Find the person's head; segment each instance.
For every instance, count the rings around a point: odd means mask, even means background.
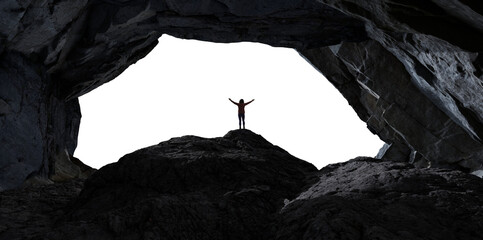
[[[244,100],[242,99],[240,99],[239,103],[243,104],[244,102]]]

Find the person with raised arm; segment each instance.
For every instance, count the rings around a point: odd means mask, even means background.
[[[243,99],[240,99],[239,103],[234,102],[231,98],[228,99],[234,104],[238,106],[238,113],[239,125],[239,129],[241,129],[242,125],[242,121],[243,123],[243,129],[245,129],[245,106],[249,104],[255,100],[253,99],[245,104]]]

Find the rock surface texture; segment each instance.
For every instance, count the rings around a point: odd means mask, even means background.
[[[128,154],[115,163],[103,167],[84,183],[84,189],[78,194],[83,181],[77,181],[30,187],[26,189],[3,191],[0,195],[0,239],[213,239],[349,239],[460,239],[475,240],[483,238],[483,180],[475,176],[456,170],[417,168],[408,163],[392,162],[369,158],[358,158],[345,163],[330,165],[318,171],[314,166],[292,156],[282,149],[271,144],[262,137],[247,130],[231,131],[222,138],[207,139],[193,136],[180,137]]]
[[[282,209],[277,234],[277,239],[412,239],[481,239],[483,235],[480,230],[483,225],[483,181],[477,177],[454,170],[431,168],[416,168],[410,164],[385,161],[369,158],[358,158],[345,163],[330,165],[320,170],[318,174],[319,181],[288,204]]]
[[[16,187],[30,177],[46,177],[56,174],[55,167],[56,163],[55,159],[61,158],[70,161],[77,144],[77,136],[80,120],[80,109],[77,99],[67,102],[62,101],[54,95],[50,95],[54,90],[47,73],[29,60],[18,54],[2,54],[0,60],[0,191]]]
[[[348,100],[362,120],[366,121],[368,128],[388,144],[386,155],[387,159],[415,162],[419,165],[446,166],[458,166],[473,170],[482,168],[483,158],[483,78],[482,71],[483,31],[483,4],[479,1],[436,0],[430,1],[359,1],[351,0],[343,1],[324,0],[321,1],[365,22],[366,32],[371,40],[355,43],[343,43],[333,46],[301,50],[300,52],[333,83]],[[380,157],[385,158],[382,152]]]
[[[150,52],[162,34],[170,34],[177,37],[219,42],[253,41],[271,45],[294,48],[338,88],[370,130],[387,143],[379,158],[415,163],[419,166],[443,166],[471,171],[483,168],[483,44],[483,6],[480,0],[312,0],[254,0],[249,4],[239,1],[215,0],[136,0],[132,1],[112,0],[3,0],[0,4],[0,134],[0,190],[18,186],[30,175],[53,176],[59,154],[72,155],[75,148],[80,115],[77,101],[78,97],[113,79],[128,67]]]

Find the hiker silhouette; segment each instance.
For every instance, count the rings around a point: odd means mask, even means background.
[[[242,125],[242,121],[243,123],[243,129],[245,129],[245,106],[249,104],[255,100],[253,99],[245,104],[243,99],[240,99],[239,103],[234,102],[231,98],[228,99],[234,104],[238,106],[238,113],[239,125],[239,129],[241,129]]]

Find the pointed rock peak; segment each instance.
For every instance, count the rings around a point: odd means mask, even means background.
[[[263,148],[270,148],[275,146],[268,141],[262,136],[251,131],[246,129],[240,129],[238,130],[233,130],[228,132],[223,138],[229,140],[233,141],[246,143],[252,147]]]

